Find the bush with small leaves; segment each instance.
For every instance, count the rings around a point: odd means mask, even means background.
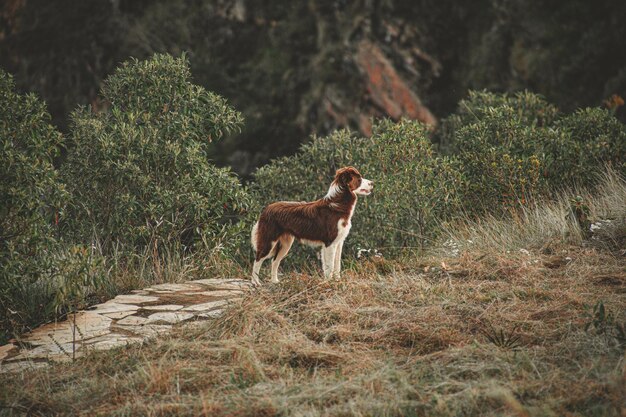
[[[436,156],[432,149],[426,128],[418,122],[405,120],[395,123],[389,120],[375,122],[372,137],[361,138],[346,130],[337,131],[323,138],[314,137],[312,141],[302,146],[299,153],[293,156],[280,158],[257,170],[254,176],[255,181],[251,186],[258,199],[264,204],[279,200],[310,201],[324,196],[337,168],[353,164],[366,178],[376,181],[373,195],[359,198],[350,235],[346,243],[346,253],[355,255],[358,248],[378,248],[385,255],[396,253],[405,248],[421,248],[437,231],[437,225],[457,209],[459,205],[457,190],[461,183],[460,175],[454,170],[450,160]]]
[[[561,118],[554,123],[554,129],[560,134],[550,137],[557,139],[552,141],[545,141],[544,152],[546,156],[545,169],[545,174],[549,183],[555,186],[562,184],[574,184],[584,186],[594,185],[599,179],[598,175],[605,165],[609,165],[619,173],[626,174],[626,126],[616,118],[610,110],[599,108],[585,108]]]
[[[497,109],[506,107],[512,120],[515,120],[527,127],[543,127],[552,125],[559,116],[559,112],[557,108],[546,101],[540,96],[527,91],[519,92],[513,95],[492,93],[484,91],[469,91],[469,97],[460,101],[454,114],[445,119],[438,134],[441,143],[444,148],[454,151],[458,142],[456,138],[456,132],[463,127],[489,119]]]
[[[506,104],[485,115],[481,121],[461,127],[455,135],[459,168],[466,180],[465,195],[466,209],[482,211],[507,210],[517,205],[532,200],[546,191],[547,184],[542,174],[543,160],[535,153],[545,136],[553,134],[545,128],[525,126],[513,117],[515,110]]]
[[[596,182],[605,165],[610,164],[623,173],[626,162],[626,127],[607,110],[597,108],[581,110],[570,115],[563,115],[554,107],[538,96],[526,91],[513,96],[483,92],[471,92],[469,99],[461,101],[458,112],[444,121],[441,135],[441,142],[458,156],[459,168],[466,180],[465,199],[469,210],[482,211],[507,210],[568,186],[590,186]]]
[[[63,136],[49,123],[50,117],[43,102],[33,95],[20,95],[15,92],[12,77],[0,70],[0,176],[2,180],[0,184],[0,344],[7,338],[45,320],[56,306],[63,308],[63,302],[55,305],[54,300],[60,289],[59,279],[69,282],[85,276],[77,268],[68,269],[67,265],[79,265],[83,268],[90,268],[91,260],[88,255],[77,257],[60,243],[56,224],[67,200],[67,193],[52,163],[63,143]]]
[[[174,58],[168,55],[156,55],[148,60],[126,62],[106,80],[102,89],[103,98],[111,105],[105,110],[98,111],[83,107],[73,113],[71,132],[72,146],[62,170],[72,196],[72,202],[65,218],[65,225],[71,235],[84,242],[97,242],[106,254],[118,241],[128,249],[164,244],[180,244],[188,248],[202,244],[210,248],[235,242],[241,227],[236,225],[239,216],[246,212],[251,203],[248,194],[230,170],[214,166],[207,158],[210,142],[240,128],[241,116],[220,97],[191,82],[188,62],[185,56]]]

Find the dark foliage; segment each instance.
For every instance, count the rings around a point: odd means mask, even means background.
[[[528,89],[541,94],[567,113],[579,107],[597,106],[614,93],[626,97],[626,92],[626,28],[626,2],[608,0],[490,1],[467,2],[426,0],[286,2],[254,2],[243,0],[148,1],[144,0],[94,1],[88,3],[72,0],[48,2],[10,0],[0,10],[5,29],[0,29],[0,65],[16,75],[19,88],[36,91],[49,103],[54,122],[66,131],[68,114],[78,104],[106,105],[97,96],[102,80],[130,55],[143,59],[158,51],[179,55],[183,50],[191,53],[196,83],[225,97],[244,114],[247,124],[241,133],[213,146],[211,153],[218,163],[230,165],[245,175],[273,157],[293,153],[310,133],[326,134],[337,128],[347,127],[365,132],[368,117],[390,115],[373,100],[367,85],[367,74],[356,56],[360,42],[367,39],[380,50],[404,82],[438,118],[449,115],[470,88],[506,92]],[[623,106],[616,114],[622,121],[625,115]]]

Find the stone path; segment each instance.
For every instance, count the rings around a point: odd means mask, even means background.
[[[73,317],[65,321],[46,324],[22,336],[19,340],[0,347],[0,372],[10,372],[47,366],[52,362],[71,361],[73,356],[78,357],[92,350],[106,350],[127,344],[140,343],[153,336],[169,332],[174,324],[194,320],[206,320],[220,316],[229,303],[240,300],[242,294],[249,288],[250,282],[236,279],[204,279],[178,284],[159,284],[124,295],[120,295],[102,304],[98,304],[76,314],[75,329]]]

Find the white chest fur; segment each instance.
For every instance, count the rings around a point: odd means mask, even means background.
[[[337,226],[338,233],[335,242],[342,242],[348,235],[352,226],[351,222],[351,218],[354,212],[355,204],[353,204],[350,210],[348,217],[344,219],[339,219]]]
[[[340,219],[338,222],[337,229],[338,227],[338,233],[336,238],[335,241],[343,241],[348,235],[350,231],[352,225],[350,219],[350,218],[346,219]]]

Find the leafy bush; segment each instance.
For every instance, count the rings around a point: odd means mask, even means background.
[[[610,110],[599,108],[587,108],[579,110],[556,121],[553,128],[560,134],[554,137],[558,140],[545,142],[546,166],[545,173],[549,183],[554,186],[561,184],[594,185],[598,179],[598,174],[604,164],[610,164],[616,171],[626,174],[626,126],[617,119]]]
[[[444,121],[441,136],[442,144],[455,152],[459,162],[459,169],[466,179],[465,198],[468,208],[493,210],[494,206],[505,210],[520,203],[525,203],[560,187],[578,185],[586,186],[594,184],[604,165],[610,163],[623,169],[626,159],[626,129],[609,111],[601,109],[586,109],[567,116],[560,115],[557,109],[538,96],[526,91],[513,96],[483,92],[471,92],[469,98],[460,103],[458,112]]]
[[[465,199],[467,209],[487,209],[491,211],[497,207],[504,209],[533,198],[545,191],[546,183],[542,173],[542,159],[535,153],[542,140],[552,133],[544,128],[526,126],[514,117],[515,110],[507,104],[485,115],[480,121],[461,127],[455,135],[459,168],[463,173],[466,180]]]
[[[552,125],[559,115],[558,109],[547,102],[540,96],[527,91],[519,92],[513,95],[492,93],[485,91],[469,91],[469,97],[460,101],[456,112],[443,121],[440,134],[440,141],[445,148],[452,147],[454,152],[459,141],[455,137],[458,130],[466,126],[488,120],[492,117],[496,109],[506,108],[511,118],[526,127],[540,127]]]
[[[366,139],[358,137],[346,130],[338,131],[326,137],[316,138],[301,147],[300,152],[295,155],[278,159],[256,171],[252,188],[257,198],[264,204],[278,200],[312,201],[325,195],[337,168],[352,164],[367,178],[375,181],[374,194],[359,199],[350,237],[347,242],[346,250],[353,253],[359,248],[379,248],[385,253],[394,252],[406,247],[421,247],[436,231],[436,227],[459,203],[457,189],[462,180],[448,159],[436,157],[432,149],[426,129],[419,122],[403,120],[397,124],[387,119],[375,123],[372,136]]]
[[[125,62],[104,84],[101,95],[111,106],[104,112],[82,107],[72,114],[72,135],[73,147],[63,168],[64,177],[72,194],[72,204],[65,218],[68,232],[84,241],[97,241],[106,253],[117,241],[129,248],[164,243],[181,243],[187,247],[203,243],[210,247],[219,246],[225,236],[235,236],[240,226],[232,226],[238,216],[246,211],[250,204],[249,196],[237,179],[228,169],[217,168],[208,161],[207,152],[211,142],[239,128],[242,117],[220,97],[190,82],[189,65],[184,55],[180,58],[157,54],[150,60]]]
[[[0,342],[8,336],[42,320],[46,312],[50,312],[58,286],[56,281],[62,274],[69,282],[78,275],[75,265],[89,265],[88,260],[78,260],[61,247],[56,236],[55,222],[67,199],[67,193],[57,174],[52,163],[62,145],[62,135],[49,124],[50,117],[43,103],[33,95],[20,95],[15,92],[12,77],[0,70],[0,176],[2,180],[0,184]]]

